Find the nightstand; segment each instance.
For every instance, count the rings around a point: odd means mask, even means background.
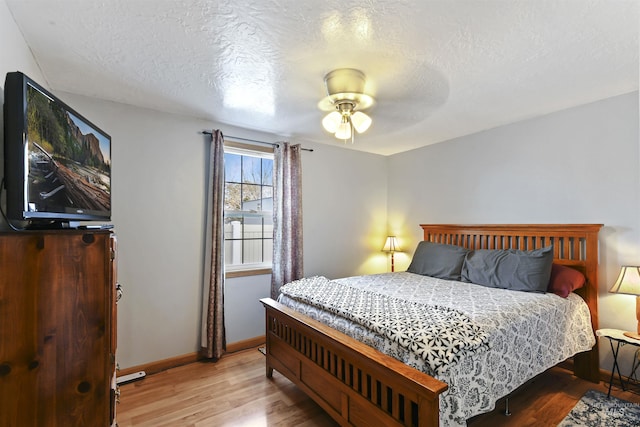
[[[614,359],[612,368],[607,397],[611,397],[610,396],[614,374],[617,372],[619,380],[623,390],[625,390],[625,382],[623,377],[620,372],[618,361],[618,354],[620,347],[628,344],[635,346],[640,350],[640,340],[636,340],[623,335],[625,331],[616,329],[600,329],[596,331],[596,336],[608,338]],[[631,375],[633,375],[638,367],[636,362],[638,358],[638,349],[634,357],[634,361]]]

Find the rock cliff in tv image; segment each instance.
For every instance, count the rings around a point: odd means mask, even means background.
[[[28,195],[29,211],[49,211],[83,213],[87,211],[98,211],[102,212],[110,210],[110,164],[109,139],[83,121],[51,101],[36,89],[28,88],[27,131],[29,162],[28,168],[29,178]]]

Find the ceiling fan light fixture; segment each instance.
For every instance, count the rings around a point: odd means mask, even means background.
[[[338,127],[337,131],[335,133],[335,137],[339,139],[345,140],[345,141],[351,138],[352,138],[352,133],[351,124],[348,120],[343,120]]]
[[[334,111],[325,116],[322,121],[323,128],[327,131],[331,133],[335,133],[337,131],[342,119],[342,115],[338,112]]]
[[[324,78],[328,96],[319,102],[319,108],[326,111],[335,110],[327,115],[322,119],[323,128],[329,132],[334,134],[336,138],[344,140],[350,139],[353,143],[354,131],[360,133],[364,132],[372,125],[372,119],[360,110],[370,108],[374,103],[374,98],[364,93],[365,79],[364,73],[358,70],[349,68],[344,68],[331,71]]]
[[[351,117],[351,121],[355,130],[359,133],[363,133],[369,128],[372,123],[372,119],[366,114],[357,110]]]

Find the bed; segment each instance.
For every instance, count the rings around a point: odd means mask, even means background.
[[[439,372],[404,363],[397,353],[392,357],[346,334],[346,328],[328,326],[324,317],[321,322],[311,317],[322,318],[300,304],[294,309],[268,298],[261,300],[266,309],[266,375],[271,378],[274,368],[296,384],[342,425],[365,426],[377,425],[404,426],[464,425],[464,418],[476,413],[460,410],[468,396],[458,396],[464,380],[448,376],[447,368]],[[421,225],[424,231],[424,241],[439,244],[452,245],[474,251],[481,249],[506,249],[533,250],[552,246],[553,263],[581,271],[586,279],[585,286],[575,291],[585,303],[591,324],[591,336],[597,327],[598,257],[598,239],[599,224],[565,224],[543,225],[522,224],[518,225]],[[578,376],[595,382],[599,380],[599,360],[596,346],[592,344],[573,356],[574,373]],[[495,387],[494,395],[481,405],[483,411],[490,410],[499,394],[505,394],[548,366],[541,362],[539,369],[529,372],[509,372],[509,363],[500,366],[503,375],[508,375],[512,388]],[[457,362],[454,366],[480,366],[472,355]],[[399,273],[387,278],[396,280],[412,273]],[[506,291],[512,294],[527,294],[523,292]],[[369,345],[380,337],[369,339]],[[445,281],[438,286],[451,286]],[[568,300],[577,299],[574,294]]]

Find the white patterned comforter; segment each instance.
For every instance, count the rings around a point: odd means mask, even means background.
[[[489,288],[462,282],[449,281],[405,272],[398,272],[338,279],[334,281],[344,286],[371,291],[395,298],[452,308],[465,314],[488,335],[488,351],[478,351],[435,373],[420,355],[412,353],[398,343],[338,315],[281,294],[279,298],[280,302],[308,316],[318,320],[421,371],[425,372],[447,383],[450,387],[440,397],[440,426],[465,426],[468,418],[494,409],[496,400],[506,395],[536,375],[579,352],[590,350],[595,343],[588,307],[580,297],[574,294],[565,299],[552,294],[531,293]]]
[[[446,372],[448,366],[455,364],[464,356],[487,349],[488,334],[463,313],[450,307],[422,303],[394,297],[364,289],[347,286],[339,282],[330,280],[322,276],[315,276],[298,280],[287,284],[280,289],[281,293],[300,302],[304,302],[352,321],[398,344],[424,361],[429,372],[436,373]]]

